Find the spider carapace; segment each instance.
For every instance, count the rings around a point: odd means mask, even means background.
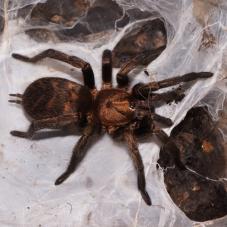
[[[82,70],[84,81],[84,85],[62,78],[48,77],[42,78],[35,81],[28,86],[23,94],[9,94],[17,99],[8,101],[21,104],[31,120],[30,128],[25,132],[17,131],[11,131],[11,135],[26,138],[31,138],[38,130],[45,129],[64,129],[68,126],[78,127],[82,127],[82,135],[79,139],[73,150],[70,162],[64,173],[56,180],[55,185],[59,185],[64,181],[73,173],[80,162],[86,154],[86,146],[96,132],[105,131],[115,138],[119,136],[124,140],[128,147],[129,153],[137,172],[138,189],[147,205],[151,205],[151,200],[146,190],[146,185],[144,171],[144,167],[141,156],[138,149],[137,137],[147,134],[155,134],[164,143],[168,141],[168,136],[155,123],[168,127],[172,125],[171,119],[159,115],[155,113],[155,106],[161,103],[168,103],[174,101],[179,101],[184,97],[184,93],[178,88],[164,93],[154,93],[159,89],[202,78],[210,78],[213,74],[209,72],[191,73],[157,82],[153,82],[145,84],[140,83],[135,85],[132,89],[128,88],[129,84],[129,80],[128,73],[137,66],[134,59],[122,66],[117,75],[118,88],[112,88],[112,55],[110,50],[104,50],[102,58],[102,87],[100,91],[96,89],[93,71],[90,64],[79,58],[74,56],[70,56],[57,50],[49,49],[31,58],[17,54],[11,55],[15,58],[22,61],[34,63],[46,57],[52,58],[69,64]],[[182,165],[176,153],[176,165]]]

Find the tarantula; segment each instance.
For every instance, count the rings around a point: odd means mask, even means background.
[[[21,61],[34,63],[44,58],[52,58],[69,64],[82,70],[84,85],[62,78],[50,77],[40,78],[29,85],[26,89],[23,94],[9,94],[18,98],[15,100],[9,100],[9,102],[21,104],[31,120],[30,126],[26,132],[18,131],[11,131],[11,135],[26,138],[31,138],[38,130],[45,129],[62,129],[67,126],[82,127],[82,135],[73,150],[70,162],[64,173],[56,180],[55,185],[58,185],[65,181],[75,170],[80,162],[84,157],[86,153],[85,147],[96,131],[103,130],[112,136],[121,135],[128,147],[129,153],[131,157],[137,173],[138,188],[143,198],[147,205],[151,205],[151,200],[146,190],[146,186],[143,163],[138,148],[137,137],[148,133],[157,135],[160,140],[165,143],[169,138],[154,122],[160,123],[168,127],[172,125],[171,119],[159,115],[155,113],[155,104],[162,102],[180,101],[185,95],[178,89],[163,93],[153,93],[153,92],[166,87],[176,85],[182,82],[186,82],[201,78],[210,78],[213,74],[209,72],[191,73],[156,82],[144,84],[140,83],[135,85],[131,90],[128,89],[129,83],[128,73],[137,66],[134,59],[124,65],[119,71],[117,75],[118,88],[112,88],[112,55],[110,50],[104,50],[102,58],[102,87],[100,91],[96,90],[93,71],[89,63],[75,56],[70,56],[62,52],[52,49],[48,49],[33,57],[29,57],[17,54],[11,56]],[[181,165],[179,158],[176,158],[176,164]]]

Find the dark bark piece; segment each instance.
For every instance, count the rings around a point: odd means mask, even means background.
[[[167,43],[167,38],[166,31],[164,23],[161,19],[155,19],[145,22],[141,23],[141,22],[136,25],[135,24],[135,28],[129,30],[126,34],[118,43],[113,50],[113,66],[118,68],[123,66],[127,62],[133,59],[142,53],[146,54],[146,57],[138,58],[136,64],[139,65],[147,65],[151,62],[158,57],[165,48]]]
[[[141,11],[143,10],[136,8],[132,8],[134,9],[130,9],[126,11],[124,16],[121,20],[117,21],[116,25],[117,25],[118,28],[122,28],[128,24],[129,23],[131,23],[137,20],[139,20],[147,18],[152,16],[152,13],[147,11]]]
[[[46,28],[34,28],[30,29],[24,32],[33,39],[38,42],[46,42],[44,43],[51,41],[55,42],[60,41],[59,37],[57,37],[57,35],[52,31]]]
[[[85,17],[81,18],[80,22],[76,24],[73,28],[69,29],[65,29],[61,31],[60,30],[57,32],[57,36],[61,39],[68,40],[76,39],[82,42],[87,41],[93,41],[104,37],[108,32],[109,31],[114,31],[116,21],[122,17],[123,12],[120,6],[114,1],[110,0],[111,1],[96,0],[93,5],[89,8]]]
[[[220,218],[227,215],[227,195],[226,188],[223,182],[216,182],[208,180],[188,171],[181,171],[175,168],[173,169],[169,169],[165,174],[165,183],[167,186],[167,190],[173,200],[180,209],[192,220],[201,222],[213,219]]]
[[[167,168],[164,175],[167,189],[174,202],[182,209],[189,218],[199,222],[222,217],[227,215],[227,191],[224,182],[217,180],[224,177],[225,177],[226,162],[224,143],[222,136],[219,130],[216,126],[216,122],[213,121],[206,108],[198,107],[190,110],[183,121],[172,130],[169,140],[161,149],[159,163],[163,168],[174,166],[175,161],[172,152],[173,148],[179,152],[181,162],[196,173],[194,173],[188,170],[182,170],[177,166],[174,168]]]
[[[41,28],[35,29],[30,29],[25,32],[36,40],[43,42],[48,39],[53,41],[60,40],[68,41],[73,40],[77,40],[82,42],[94,40],[100,37],[100,36],[104,36],[107,31],[115,29],[115,22],[122,17],[123,12],[120,6],[114,1],[108,1],[98,0],[94,1],[91,5],[89,0],[68,0],[64,1],[58,0],[49,0],[44,3],[38,3],[34,8],[31,13],[31,19],[27,22],[29,23],[41,26],[44,25],[50,25],[54,23],[56,24],[56,28],[50,30]],[[45,35],[42,33],[45,32]]]
[[[85,0],[63,0],[65,1],[59,0],[48,0],[44,3],[39,3],[32,9],[30,22],[33,24],[39,25],[51,23],[54,23],[66,26],[72,26],[77,20],[79,18],[85,15],[90,5],[90,2]]]

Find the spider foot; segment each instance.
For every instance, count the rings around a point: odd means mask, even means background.
[[[209,78],[213,76],[213,73],[209,72],[200,72],[199,75],[200,78]]]
[[[141,195],[143,199],[148,206],[151,206],[152,204],[149,194],[145,191],[141,191]]]
[[[26,62],[30,60],[30,58],[23,55],[18,54],[14,53],[13,52],[12,57],[19,60],[24,61]]]
[[[61,184],[68,178],[69,174],[68,173],[64,173],[58,178],[57,179],[55,182],[55,185],[60,185]]]
[[[13,130],[14,131],[10,131],[10,134],[17,137],[25,138],[29,138],[31,136],[26,132],[25,132]]]

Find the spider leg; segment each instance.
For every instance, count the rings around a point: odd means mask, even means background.
[[[71,65],[77,68],[81,68],[82,70],[84,80],[84,84],[90,88],[91,89],[95,89],[95,83],[94,74],[90,64],[79,58],[75,56],[71,56],[57,50],[51,49],[47,49],[39,54],[29,58],[29,57],[22,55],[14,53],[12,55],[14,58],[22,61],[27,62],[35,63],[45,58],[52,58],[57,60],[62,61]]]
[[[155,103],[160,102],[164,102],[168,104],[169,103],[174,102],[172,101],[178,102],[182,100],[185,96],[186,95],[182,92],[181,88],[176,88],[178,89],[174,89],[174,90],[162,93],[152,93],[150,98],[149,96],[149,98],[152,103],[157,102]]]
[[[142,62],[148,62],[148,63],[152,61],[159,56],[166,46],[164,46],[152,51],[145,51],[135,57],[124,64],[121,68],[117,74],[117,82],[119,87],[127,87],[129,84],[129,78],[128,73],[138,66]]]
[[[140,96],[141,98],[148,97],[151,92],[154,91],[167,87],[176,85],[182,82],[187,82],[192,81],[198,79],[209,78],[213,76],[213,73],[209,72],[201,72],[197,73],[191,72],[193,73],[184,74],[186,75],[171,78],[155,82],[153,82],[146,84],[139,83],[133,87],[133,93]]]
[[[136,58],[134,58],[128,62],[125,63],[121,68],[117,74],[117,81],[118,85],[120,88],[125,87],[127,87],[129,84],[129,78],[128,73],[134,69],[135,67],[136,69],[137,63]]]
[[[102,79],[103,83],[102,85],[102,89],[109,88],[113,87],[112,86],[112,54],[110,50],[104,50],[102,58]]]
[[[88,125],[87,129],[86,127],[83,134],[80,138],[73,150],[72,154],[71,159],[67,168],[65,172],[59,177],[57,179],[55,182],[55,185],[58,185],[64,182],[75,170],[80,162],[81,162],[85,155],[87,150],[85,148],[89,140],[93,133],[93,127],[92,125]]]
[[[68,115],[64,115],[57,117],[50,118],[39,120],[34,120],[31,124],[26,132],[13,130],[13,131],[9,132],[11,133],[11,135],[23,138],[30,138],[34,135],[36,131],[47,128],[50,129],[58,129],[70,124],[70,123],[74,123],[77,122],[78,118],[79,117],[75,114],[70,114]]]
[[[176,145],[175,144],[164,131],[159,128],[156,127],[153,131],[153,135],[154,133],[158,138],[164,145],[168,147],[168,151],[169,149],[172,155],[173,155],[175,164],[179,169],[184,170],[186,169],[185,165],[182,162],[180,156],[180,152]],[[161,149],[163,150],[162,147]]]
[[[138,149],[138,147],[135,136],[134,136],[133,132],[129,130],[125,130],[124,134],[124,138],[127,144],[129,149],[129,153],[133,161],[137,174],[138,188],[144,201],[145,201],[147,205],[151,205],[151,200],[146,190],[146,184],[144,171],[144,167],[142,159]]]

